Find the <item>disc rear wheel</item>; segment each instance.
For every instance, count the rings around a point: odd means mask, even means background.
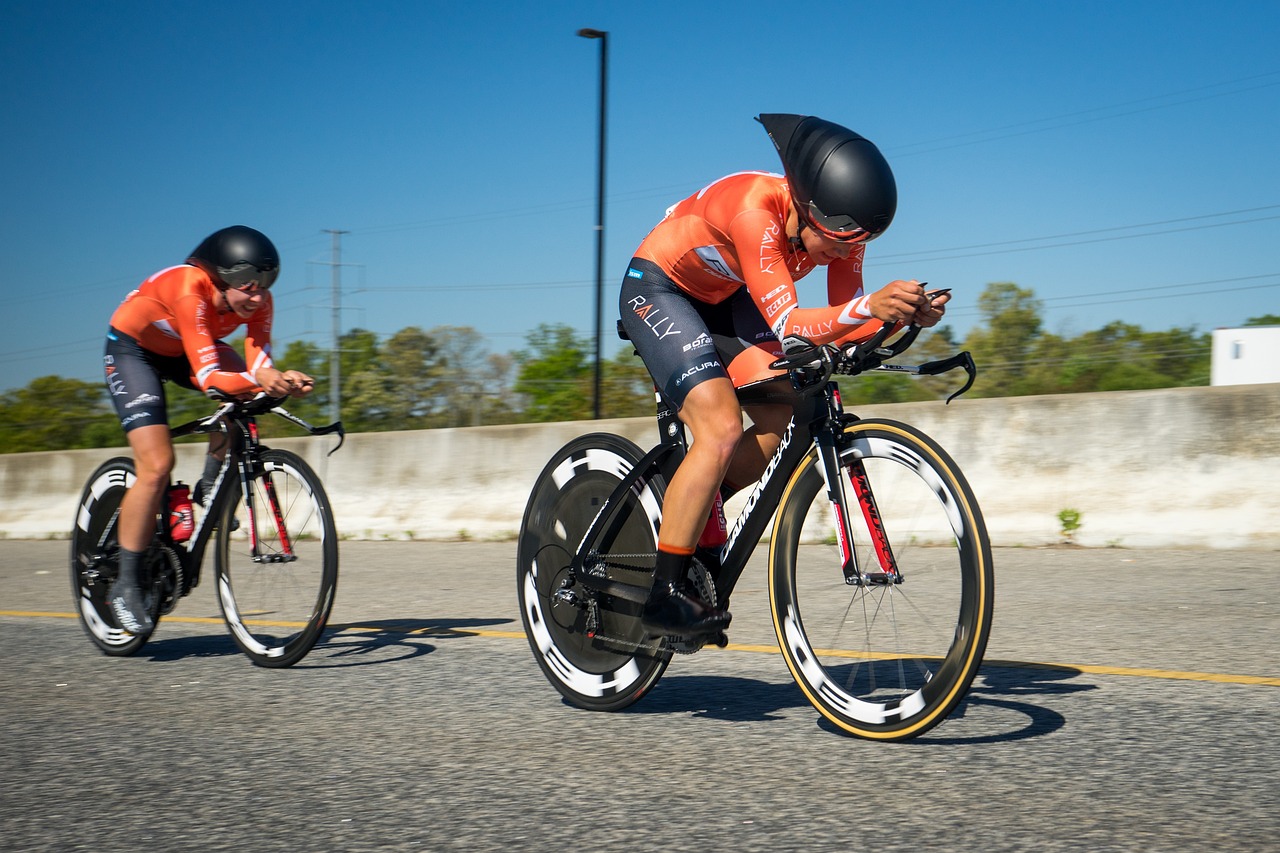
[[[124,495],[136,478],[133,461],[126,457],[117,457],[103,463],[88,479],[79,502],[70,540],[70,578],[75,606],[80,622],[90,639],[108,656],[127,656],[135,653],[149,640],[150,634],[134,635],[122,629],[107,603],[107,594],[118,573],[117,518]],[[157,595],[151,594],[153,623],[159,616],[160,602]],[[149,578],[150,559],[144,559],[141,571]]]
[[[591,525],[616,486],[642,457],[638,447],[623,438],[607,434],[593,434],[575,440],[556,453],[536,481],[521,527],[518,546],[517,584],[523,623],[533,653],[548,680],[571,703],[590,710],[620,710],[641,698],[655,685],[668,664],[672,653],[662,640],[646,636],[639,619],[643,598],[652,582],[664,484],[656,475],[629,492],[602,524],[600,536],[585,549],[589,556],[583,570],[599,580],[620,583],[619,594],[604,592],[576,577],[570,565]]]

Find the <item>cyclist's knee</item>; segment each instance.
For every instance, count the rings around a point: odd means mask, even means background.
[[[175,465],[175,455],[168,428],[163,426],[140,428],[129,433],[129,440],[134,457],[135,469],[139,481],[145,487],[153,487],[158,483],[166,483]]]

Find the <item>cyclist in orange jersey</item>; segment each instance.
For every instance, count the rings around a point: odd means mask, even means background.
[[[886,323],[934,326],[944,314],[947,294],[928,295],[917,280],[898,280],[865,294],[862,273],[865,244],[887,230],[896,211],[897,189],[890,167],[872,142],[839,125],[812,116],[766,114],[759,116],[782,158],[785,176],[751,171],[722,178],[672,207],[641,244],[629,266],[619,299],[622,323],[659,389],[676,407],[693,440],[688,453],[667,485],[653,588],[641,614],[644,627],[653,635],[692,636],[723,631],[731,619],[726,607],[710,607],[684,586],[684,578],[719,491],[722,498],[759,479],[780,441],[793,409],[785,403],[749,407],[752,427],[745,431],[734,385],[770,375],[767,365],[785,351],[816,343],[846,343],[868,338]],[[795,282],[821,265],[827,268],[828,306],[799,308]]]
[[[190,389],[236,396],[264,391],[275,396],[304,396],[315,388],[312,378],[298,371],[281,371],[272,364],[270,343],[273,303],[269,290],[279,274],[279,253],[263,233],[243,226],[232,226],[213,233],[198,246],[184,264],[155,273],[128,295],[111,318],[104,358],[107,386],[134,456],[137,478],[122,500],[117,526],[121,569],[108,594],[109,603],[122,628],[137,635],[153,629],[149,606],[138,584],[139,560],[150,542],[174,463],[163,382],[168,380]],[[227,449],[215,433],[195,497],[209,491]],[[243,325],[247,325],[244,360],[220,339]]]

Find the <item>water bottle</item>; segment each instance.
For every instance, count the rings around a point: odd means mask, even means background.
[[[698,547],[710,549],[718,548],[724,545],[727,540],[727,525],[723,509],[723,498],[719,490],[717,490],[708,519],[698,542]]]
[[[190,538],[194,530],[193,507],[189,487],[180,481],[170,487],[168,493],[170,536],[176,542],[184,542]]]

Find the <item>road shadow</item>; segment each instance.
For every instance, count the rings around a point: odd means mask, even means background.
[[[329,625],[322,640],[308,657],[294,668],[333,668],[385,664],[412,659],[435,651],[433,640],[473,637],[476,630],[509,623],[513,620],[503,618],[481,619],[422,619],[371,620]]]
[[[136,656],[158,662],[172,662],[192,658],[212,658],[236,655],[241,653],[228,634],[224,632],[200,636],[182,636],[166,638],[151,638]]]
[[[1051,697],[1097,689],[1095,684],[1075,681],[1083,673],[1076,668],[1009,661],[985,662],[966,696],[943,724],[908,743],[923,745],[956,745],[1007,742],[1043,736],[1061,730],[1068,720],[1052,707]],[[667,674],[648,696],[620,713],[645,714],[685,714],[732,722],[757,722],[783,719],[782,710],[809,707],[808,701],[795,683],[775,683],[735,676],[674,676]],[[1008,717],[1015,723],[993,732],[991,715],[984,716],[984,709],[998,709],[1012,713],[999,715],[998,727]],[[819,728],[836,736],[855,737],[819,715],[816,721]],[[966,718],[982,732],[964,735]]]
[[[968,693],[948,718],[931,731],[905,743],[922,746],[945,745],[968,745],[1008,742],[1044,736],[1062,729],[1067,723],[1066,717],[1051,707],[1053,701],[1043,702],[1027,701],[1033,697],[1051,697],[1098,689],[1095,684],[1074,681],[1084,673],[1075,667],[1004,660],[984,661]],[[999,709],[1012,713],[1014,719],[1025,718],[1025,724],[992,732],[989,720],[983,720],[984,709]],[[963,735],[967,716],[973,724],[984,728],[981,734]],[[847,734],[822,718],[818,726],[836,734]]]
[[[639,714],[670,714],[679,713],[731,722],[746,722],[784,719],[778,712],[784,709],[807,706],[805,697],[794,683],[775,683],[735,676],[708,676],[704,675],[674,676],[666,674],[647,697],[621,712]]]

